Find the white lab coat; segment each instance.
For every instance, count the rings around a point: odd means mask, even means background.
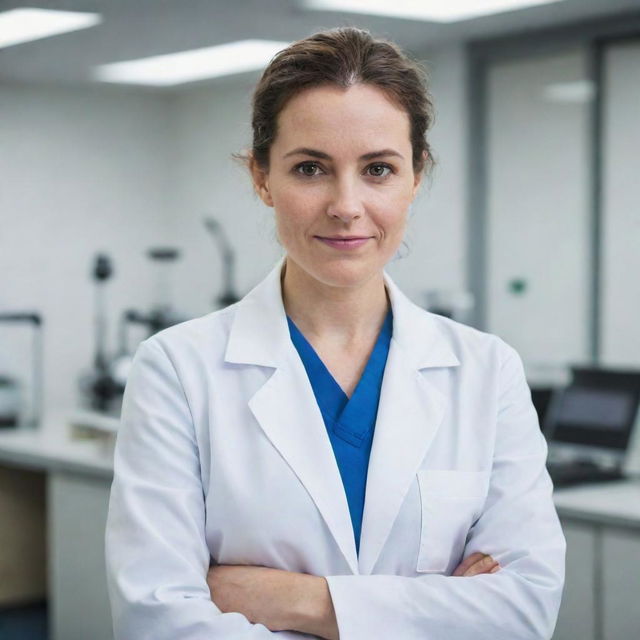
[[[326,429],[302,363],[290,339],[280,291],[281,261],[265,280],[234,306],[164,330],[143,342],[137,351],[125,394],[106,537],[108,579],[116,640],[225,640],[266,638],[276,634],[236,613],[222,614],[211,600],[205,577],[210,563],[260,565],[327,577],[342,640],[515,640],[551,638],[563,588],[565,542],[552,501],[552,485],[545,468],[546,449],[518,354],[499,338],[427,312],[410,302],[385,273],[395,323],[385,372],[369,466],[359,556],[357,552],[346,497]],[[477,551],[491,554],[503,567],[498,573],[467,578],[450,576],[462,558]],[[312,637],[288,631],[278,633],[284,638]]]

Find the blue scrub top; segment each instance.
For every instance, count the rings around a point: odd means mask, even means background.
[[[393,329],[393,316],[390,308],[363,373],[351,397],[347,396],[328,370],[311,345],[289,317],[287,318],[291,339],[299,354],[308,376],[328,433],[344,486],[353,527],[357,552],[359,548],[368,466],[376,419],[383,376]]]

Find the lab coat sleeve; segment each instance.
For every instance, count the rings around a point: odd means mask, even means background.
[[[211,600],[206,578],[210,558],[205,538],[205,507],[196,440],[188,403],[172,363],[161,345],[151,338],[139,347],[133,362],[124,397],[121,424],[117,439],[114,474],[106,533],[106,564],[115,640],[213,640],[258,639],[275,636],[265,626],[252,624],[240,613],[222,613]]]
[[[411,577],[380,575],[327,577],[342,640],[370,640],[394,637],[410,640],[546,640],[552,637],[559,608],[564,579],[565,541],[552,500],[552,484],[546,469],[546,441],[541,433],[520,357],[511,347],[500,341],[502,360],[495,443],[489,490],[482,514],[469,531],[464,557],[478,551],[491,554],[503,567],[496,573],[464,578],[434,574]]]

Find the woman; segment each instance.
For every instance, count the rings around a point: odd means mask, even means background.
[[[257,194],[274,211],[278,236],[286,254],[268,277],[236,305],[158,333],[140,345],[126,390],[107,530],[107,565],[116,639],[128,640],[265,638],[278,631],[284,637],[436,639],[550,638],[554,627],[563,583],[564,540],[551,498],[552,486],[545,468],[546,450],[518,354],[500,339],[419,309],[407,299],[384,271],[402,241],[409,209],[431,160],[425,133],[431,121],[431,106],[420,69],[392,44],[374,39],[366,32],[348,28],[316,34],[278,53],[265,72],[254,95],[253,146],[248,161]]]

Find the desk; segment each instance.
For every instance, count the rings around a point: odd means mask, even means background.
[[[111,481],[113,473],[112,452],[103,443],[94,441],[65,442],[33,432],[0,432],[0,466],[4,472],[0,477],[7,486],[0,487],[0,497],[8,491],[16,491],[25,470],[43,473],[45,484],[45,516],[40,518],[46,525],[47,551],[47,587],[49,607],[51,640],[112,640],[111,621],[105,575],[104,546],[104,534]],[[9,479],[12,469],[17,477],[13,480]],[[6,549],[0,549],[0,554],[11,553]],[[30,570],[31,574],[37,570],[37,565]],[[28,524],[32,526],[33,516]]]
[[[112,472],[112,452],[97,442],[60,442],[37,433],[0,433],[0,467],[37,470],[46,474],[48,553],[48,585],[52,640],[112,640],[104,566],[104,534]],[[554,499],[568,541],[567,574],[563,603],[554,640],[630,640],[636,637],[640,622],[640,481],[623,481],[555,490]]]

